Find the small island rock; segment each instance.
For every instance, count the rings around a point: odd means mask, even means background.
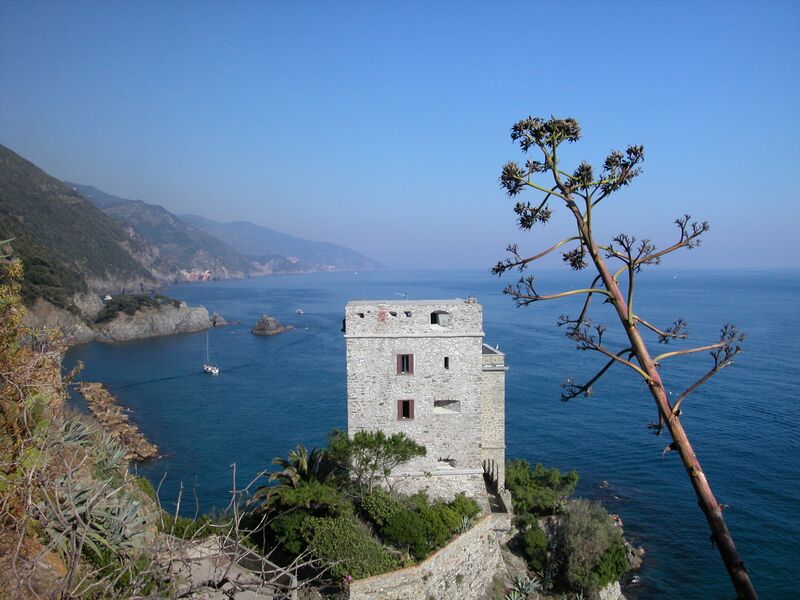
[[[258,322],[252,328],[251,333],[255,335],[268,336],[275,335],[293,329],[292,325],[284,326],[277,321],[278,320],[266,314],[262,314]]]

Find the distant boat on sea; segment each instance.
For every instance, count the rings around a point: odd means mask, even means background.
[[[303,310],[298,308],[296,312],[296,314],[301,315],[305,314]]]
[[[219,375],[219,367],[211,363],[209,355],[209,343],[208,330],[206,333],[206,359],[203,365],[203,372],[212,375]]]

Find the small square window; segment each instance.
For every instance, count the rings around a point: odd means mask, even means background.
[[[397,374],[413,374],[414,370],[414,358],[413,354],[397,354]]]
[[[404,400],[397,400],[397,420],[414,420],[414,399],[406,399]]]
[[[430,321],[431,325],[443,327],[451,327],[451,314],[444,311],[435,311],[430,314]]]

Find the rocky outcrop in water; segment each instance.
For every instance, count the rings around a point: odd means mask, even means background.
[[[101,426],[124,446],[128,450],[125,456],[126,460],[140,461],[156,457],[158,453],[157,446],[147,441],[136,425],[130,422],[128,416],[122,408],[117,405],[115,397],[100,383],[83,382],[76,387],[86,400],[87,406]]]
[[[281,324],[273,317],[263,313],[258,321],[251,330],[252,335],[267,336],[276,335],[293,329],[292,325],[285,326]]]
[[[60,329],[64,343],[68,346],[96,341],[113,343],[157,336],[200,331],[213,327],[227,325],[226,319],[218,313],[210,315],[205,307],[189,307],[181,304],[177,306],[167,303],[154,308],[143,308],[130,315],[120,312],[112,320],[97,324],[88,325],[94,321],[94,315],[77,315],[40,299],[26,309],[25,324],[35,329]]]
[[[105,342],[117,342],[157,336],[200,331],[213,327],[212,321],[206,308],[202,307],[173,306],[168,304],[157,307],[138,310],[133,316],[121,313],[111,321],[96,326],[96,341]]]

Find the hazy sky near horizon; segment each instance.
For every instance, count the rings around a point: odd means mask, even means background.
[[[284,2],[0,2],[0,142],[58,178],[93,185],[110,194],[157,203],[178,214],[190,212],[218,220],[246,220],[301,237],[343,244],[395,268],[491,267],[511,241],[533,252],[567,235],[569,223],[564,215],[531,234],[517,231],[510,201],[499,188],[498,175],[505,161],[522,157],[507,135],[512,124],[525,116],[573,116],[581,122],[584,138],[563,156],[573,164],[585,158],[598,166],[610,150],[638,142],[646,146],[644,174],[594,216],[602,238],[625,231],[666,246],[675,239],[673,220],[686,212],[713,225],[701,248],[666,260],[669,267],[800,267],[800,196],[790,182],[800,168],[800,2],[793,2]]]

